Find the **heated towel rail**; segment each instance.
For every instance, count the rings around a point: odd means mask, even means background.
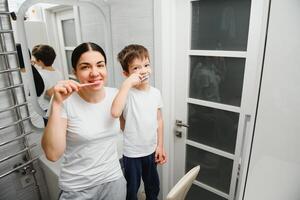
[[[29,121],[30,119],[24,86],[19,66],[19,62],[15,44],[7,0],[1,0],[0,3],[0,76],[2,80],[0,80],[0,123],[0,149],[1,153],[0,162],[1,166],[7,166],[5,171],[1,170],[0,173],[0,179],[12,173],[21,171],[25,174],[32,174],[34,182],[34,188],[37,192],[38,198],[41,199],[40,191],[36,180],[34,167],[33,165],[38,156],[33,156],[32,149],[38,145],[34,144],[30,144],[27,137],[34,132],[30,128]],[[23,156],[23,160],[16,165],[12,165],[8,162],[18,156]],[[7,149],[16,149],[16,152],[7,151]],[[11,137],[8,137],[10,133]],[[14,147],[13,145],[19,145]]]

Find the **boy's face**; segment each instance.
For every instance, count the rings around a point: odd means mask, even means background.
[[[127,77],[134,73],[137,73],[144,77],[148,77],[148,78],[145,78],[142,82],[142,84],[147,84],[149,83],[149,77],[151,73],[152,71],[151,72],[150,62],[148,58],[144,59],[140,59],[136,58],[129,64],[128,68],[128,72],[124,72],[124,73]]]

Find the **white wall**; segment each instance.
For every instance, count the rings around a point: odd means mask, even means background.
[[[300,137],[299,133],[300,129],[299,117],[300,109],[299,103],[300,95],[299,84],[300,86],[300,69],[299,65],[300,61],[300,42],[299,38],[300,32],[300,27],[295,24],[299,24],[300,12],[300,4],[299,0],[288,0],[284,1],[278,0],[272,0],[270,13],[269,28],[267,38],[266,50],[258,109],[253,142],[252,151],[245,193],[244,200],[299,200],[300,196],[300,192],[299,188],[300,182],[300,159],[299,155]]]
[[[131,0],[127,1],[121,0],[115,1],[111,5],[111,12],[112,34],[113,48],[115,81],[117,88],[123,80],[122,71],[121,67],[117,60],[117,55],[126,45],[134,43],[143,45],[149,50],[151,63],[154,63],[154,40],[153,9],[153,0]],[[153,70],[153,74],[151,78],[152,83],[154,83],[154,69]]]

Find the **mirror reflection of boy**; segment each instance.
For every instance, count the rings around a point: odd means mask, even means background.
[[[123,69],[123,73],[127,78],[123,83],[113,102],[111,110],[112,116],[116,118],[120,118],[124,125],[122,129],[124,133],[123,160],[125,177],[127,181],[127,200],[133,200],[137,199],[137,193],[140,186],[141,177],[143,179],[146,196],[149,200],[157,199],[159,192],[159,178],[157,170],[157,164],[164,164],[166,161],[166,156],[163,145],[163,120],[161,111],[162,105],[162,99],[160,91],[149,84],[149,78],[151,71],[149,56],[148,50],[144,46],[138,45],[128,45],[118,55],[118,59]]]
[[[34,46],[32,50],[32,56],[31,61],[34,66],[38,70],[42,77],[45,85],[45,88],[43,93],[38,99],[38,101],[42,109],[46,112],[47,112],[49,105],[51,96],[53,95],[53,88],[57,83],[58,81],[63,80],[62,74],[53,67],[52,65],[56,57],[56,54],[54,50],[51,46],[44,44],[40,44],[35,46]],[[43,116],[45,127],[47,123],[47,118]]]
[[[38,97],[41,96],[43,92],[45,87],[44,82],[40,74],[36,68],[32,65],[31,66],[33,77],[34,83],[35,85],[36,93]],[[20,66],[20,70],[22,73],[26,73],[25,67],[24,60],[21,48],[21,44],[17,43],[16,44],[16,48],[18,56],[19,66]],[[31,56],[31,54],[29,50],[28,49],[29,53],[30,58]],[[31,95],[29,94],[28,94],[29,96]]]

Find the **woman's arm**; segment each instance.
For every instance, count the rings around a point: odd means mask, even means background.
[[[65,150],[66,146],[66,141],[67,119],[61,118],[61,112],[63,101],[71,95],[75,91],[79,91],[79,84],[74,81],[60,81],[54,88],[54,93],[50,110],[50,114],[48,120],[47,126],[45,127],[44,132],[41,143],[46,156],[48,160],[53,161],[57,161],[61,157]]]
[[[60,105],[53,103],[51,106],[50,114],[46,128],[44,129],[44,133],[42,139],[42,147],[48,160],[52,161],[56,161],[61,157],[65,150],[66,144],[66,137],[67,121],[68,120],[61,117],[61,105]]]

